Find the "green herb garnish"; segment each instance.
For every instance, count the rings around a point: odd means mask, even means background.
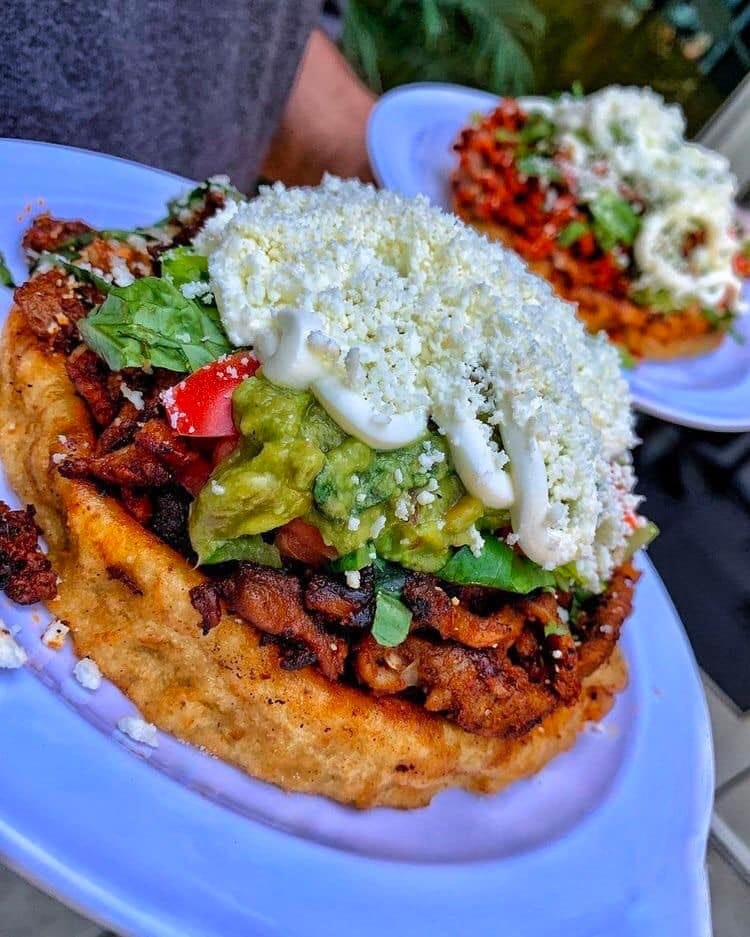
[[[603,250],[610,251],[618,245],[630,246],[634,242],[639,230],[641,222],[639,217],[627,201],[613,193],[605,191],[599,194],[588,206],[593,218],[592,228],[597,241]]]
[[[586,223],[580,220],[575,220],[568,223],[559,233],[557,239],[558,243],[563,247],[570,247],[582,237],[590,231],[590,226]]]
[[[15,284],[13,280],[12,275],[5,261],[4,256],[0,252],[0,284],[11,289],[15,288]]]
[[[165,280],[154,277],[142,277],[126,287],[110,287],[106,300],[77,325],[85,342],[115,371],[128,367],[160,367],[179,372],[194,371],[231,350],[231,346],[223,330],[217,311],[188,299],[174,286]]]
[[[525,594],[540,588],[554,587],[556,583],[555,575],[515,552],[510,546],[493,537],[486,537],[481,553],[476,557],[468,547],[461,547],[437,573],[440,578],[458,584],[487,586],[511,592]]]

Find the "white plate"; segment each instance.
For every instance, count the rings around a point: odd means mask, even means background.
[[[435,204],[449,211],[451,206],[450,176],[457,162],[452,147],[461,129],[469,124],[474,112],[486,113],[497,104],[498,98],[489,93],[454,85],[424,83],[405,86],[387,93],[378,102],[370,118],[368,129],[368,150],[374,173],[382,186],[409,196],[425,195]],[[728,337],[716,351],[696,358],[660,363],[645,363],[627,373],[634,405],[642,411],[678,424],[712,431],[741,432],[750,430],[750,315],[738,321],[738,331],[744,340],[743,345]]]
[[[621,642],[630,667],[630,683],[598,730],[584,732],[574,747],[535,776],[489,798],[455,790],[444,792],[427,808],[407,812],[387,809],[356,812],[321,798],[284,793],[162,733],[157,750],[134,744],[115,729],[118,718],[134,708],[107,680],[95,694],[82,689],[72,677],[72,647],[53,653],[38,640],[50,616],[41,607],[20,609],[0,594],[0,614],[29,653],[29,665],[19,671],[0,671],[0,858],[41,886],[120,933],[151,937],[281,937],[382,937],[483,935],[607,937],[704,937],[710,932],[704,858],[713,788],[713,767],[707,710],[692,654],[675,612],[653,567],[643,558],[635,610]],[[186,181],[126,162],[59,147],[0,141],[0,248],[22,275],[18,239],[29,218],[22,211],[41,197],[52,212],[117,227],[151,222]],[[18,503],[0,474],[0,499]],[[0,321],[10,305],[10,293],[0,290]]]

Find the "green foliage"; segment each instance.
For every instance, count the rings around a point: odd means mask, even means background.
[[[480,87],[497,93],[520,94],[533,90],[535,79],[530,55],[544,34],[545,20],[532,0],[388,0],[349,0],[345,10],[342,40],[343,50],[365,81],[378,93],[403,83],[417,81],[449,81]]]

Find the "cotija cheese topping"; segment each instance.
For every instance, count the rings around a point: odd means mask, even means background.
[[[510,507],[515,540],[529,558],[549,569],[573,563],[578,579],[593,587],[608,579],[632,531],[625,519],[636,507],[629,450],[634,443],[627,387],[620,373],[618,354],[602,337],[589,337],[566,305],[515,256],[419,198],[412,201],[361,184],[329,178],[318,188],[267,188],[252,202],[232,203],[208,223],[196,242],[196,250],[208,256],[211,285],[227,335],[239,346],[253,345],[268,379],[287,386],[308,388],[345,431],[379,449],[393,449],[419,438],[431,419],[448,441],[455,466],[466,488],[489,508]]]

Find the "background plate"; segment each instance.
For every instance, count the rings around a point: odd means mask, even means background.
[[[380,98],[371,116],[368,128],[368,150],[376,177],[381,185],[408,196],[424,194],[435,204],[447,210],[451,207],[450,176],[457,162],[452,147],[461,129],[469,124],[473,112],[485,113],[496,105],[498,98],[489,93],[454,85],[422,83],[397,88]],[[730,337],[715,351],[699,357],[662,363],[645,363],[626,373],[634,404],[638,409],[674,423],[706,430],[740,432],[750,430],[750,315],[738,320],[737,330],[744,342],[740,344]]]
[[[24,670],[0,672],[0,856],[41,887],[121,933],[163,937],[251,935],[410,935],[509,934],[525,937],[559,934],[653,937],[706,935],[710,929],[703,862],[714,783],[707,711],[693,658],[676,614],[651,564],[642,558],[644,574],[623,642],[632,680],[601,728],[584,732],[575,747],[536,776],[488,799],[453,790],[438,796],[429,808],[407,812],[384,809],[358,813],[320,798],[283,793],[161,733],[158,750],[138,747],[113,727],[133,706],[108,682],[92,695],[70,676],[74,658],[70,646],[55,655],[38,638],[50,616],[40,607],[21,610],[0,596],[0,615],[30,654]],[[59,147],[0,140],[0,247],[22,279],[18,238],[39,198],[55,213],[119,227],[152,221],[186,180],[118,160]],[[18,503],[1,478],[0,498]],[[4,292],[0,312],[3,317],[11,296]]]

